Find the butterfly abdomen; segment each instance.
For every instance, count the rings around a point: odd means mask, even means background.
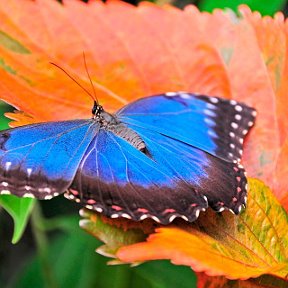
[[[116,125],[110,125],[108,128],[108,130],[112,132],[116,135],[120,137],[125,140],[133,146],[140,151],[144,151],[146,148],[145,142],[142,139],[136,132],[129,128],[124,125],[125,124],[120,123]]]
[[[124,124],[119,121],[115,116],[102,110],[96,118],[96,121],[99,122],[100,126],[104,129],[111,132],[125,140],[138,150],[143,152],[146,150],[146,146],[142,138],[133,130],[129,128]]]

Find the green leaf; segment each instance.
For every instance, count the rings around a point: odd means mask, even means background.
[[[0,102],[0,130],[2,130],[8,128],[8,124],[10,120],[4,116],[4,113],[10,110],[8,105],[1,101]]]
[[[24,231],[28,221],[30,213],[32,210],[34,202],[34,199],[28,198],[19,198],[15,196],[11,195],[0,195],[0,205],[10,214],[14,221],[14,231],[12,241],[13,244],[16,244],[20,239]],[[9,106],[1,101],[0,104],[0,130],[8,128],[8,124],[9,120],[4,115],[5,111],[6,112],[12,109]]]
[[[20,239],[24,231],[35,201],[35,199],[27,198],[19,198],[15,196],[11,195],[0,195],[0,205],[10,214],[14,221],[14,231],[12,241],[13,244],[16,244]]]
[[[103,255],[114,258],[116,252],[120,247],[143,241],[145,240],[146,236],[144,232],[140,229],[131,229],[123,230],[123,229],[109,224],[104,222],[98,214],[93,212],[86,209],[81,209],[80,214],[84,219],[80,220],[80,227],[88,232],[98,239],[106,244],[97,249],[97,252]]]
[[[237,7],[241,4],[246,4],[254,11],[258,11],[263,15],[272,15],[283,8],[286,2],[285,0],[276,0],[272,1],[266,0],[248,0],[244,1],[238,0],[230,1],[232,0],[204,0],[200,1],[199,6],[200,10],[212,12],[215,8],[229,8],[237,12]]]
[[[165,261],[156,261],[132,268],[127,265],[115,266],[111,266],[107,265],[107,258],[95,253],[95,247],[99,246],[100,242],[79,228],[77,218],[67,217],[67,221],[63,219],[60,221],[65,222],[65,232],[55,238],[49,246],[49,250],[46,254],[52,271],[53,282],[57,288],[84,288],[88,287],[107,288],[127,288],[131,287],[144,288],[164,288],[168,287],[187,288],[192,288],[196,287],[196,278],[194,273],[187,267],[177,267]],[[14,275],[15,279],[13,283],[9,283],[9,287],[18,288],[43,287],[47,287],[45,276],[43,277],[41,262],[37,254],[31,259],[26,262],[23,269],[18,275]],[[67,229],[70,221],[70,231]]]

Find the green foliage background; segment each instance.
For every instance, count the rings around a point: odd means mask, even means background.
[[[164,287],[191,288],[196,287],[196,277],[191,268],[171,265],[168,261],[156,261],[143,264],[138,267],[131,268],[127,265],[117,266],[108,266],[106,258],[95,253],[95,248],[101,245],[99,241],[87,234],[79,228],[78,206],[60,197],[47,202],[35,203],[29,199],[10,198],[10,196],[0,196],[0,233],[1,237],[0,256],[0,287],[17,287],[21,288],[40,287],[59,288],[63,287],[76,288],[96,287],[101,288],[126,288],[131,287],[144,288],[160,288]],[[153,2],[160,4],[169,3],[181,7],[190,3],[197,4],[202,11],[212,11],[216,8],[229,8],[235,11],[237,6],[244,3],[250,6],[252,10],[257,10],[263,15],[272,15],[277,11],[281,10],[286,14],[285,8],[288,1],[280,0],[249,0],[245,1],[235,0],[213,0],[191,1],[183,0],[176,1],[158,0]],[[13,109],[0,101],[0,130],[8,128],[8,119],[4,117],[4,113]],[[26,223],[29,218],[30,210],[33,210],[27,229],[25,230]],[[14,244],[20,239],[23,231],[26,231],[18,244],[12,246],[11,239]],[[125,1],[135,4],[141,1]],[[15,230],[10,215],[14,218]]]

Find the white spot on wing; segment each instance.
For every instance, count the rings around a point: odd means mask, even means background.
[[[237,123],[233,122],[231,122],[231,126],[233,129],[237,129],[239,126]]]
[[[164,94],[169,97],[177,96],[179,94],[175,92],[168,92]]]
[[[214,137],[214,138],[218,138],[217,134],[212,130],[208,130],[208,135]]]
[[[179,216],[186,221],[189,221],[189,219],[184,215]]]
[[[142,215],[139,219],[139,220],[143,220],[148,218],[148,215],[144,215],[146,214]]]
[[[99,207],[95,207],[95,209],[97,212],[102,213],[103,211],[103,209]],[[94,207],[92,206],[91,206],[92,208]]]
[[[212,120],[208,118],[204,118],[204,122],[211,126],[215,126],[215,122]]]
[[[52,195],[48,195],[44,197],[45,200],[49,200],[53,198],[53,196]]]
[[[109,217],[114,218],[119,218],[119,214],[113,214]],[[87,207],[87,206],[86,205],[86,207]]]
[[[239,121],[243,118],[242,117],[240,114],[236,114],[235,117],[236,120]]]
[[[7,187],[9,186],[8,182],[3,181],[1,184],[2,186]]]
[[[209,98],[211,102],[215,104],[219,102],[219,99],[215,97],[211,97]]]
[[[151,217],[155,222],[160,223],[160,221],[158,217],[154,216]]]
[[[243,135],[246,135],[248,132],[248,130],[244,129],[242,132]]]
[[[238,103],[234,100],[230,100],[230,104],[234,106],[235,105]]]
[[[176,215],[172,215],[169,219],[168,221],[171,223],[177,216]]]
[[[32,172],[32,168],[27,168],[27,173],[28,177],[30,177]]]
[[[195,210],[195,214],[196,218],[198,218],[200,213],[200,209],[196,209],[198,210]]]
[[[12,193],[8,190],[2,190],[0,193],[2,195],[9,195]]]
[[[217,115],[213,112],[213,111],[208,109],[204,109],[204,113],[208,116],[212,116],[213,117]]]
[[[185,93],[181,93],[180,96],[181,98],[186,99],[190,99],[191,97],[189,94]]]
[[[9,162],[9,161],[5,163],[5,167],[6,171],[8,171],[12,164],[12,162]]]
[[[206,103],[206,107],[209,109],[215,110],[216,108],[216,106],[215,105],[210,103]]]
[[[35,198],[35,196],[31,193],[26,193],[21,197],[30,198]]]
[[[235,212],[231,209],[229,209],[230,212],[235,215]]]
[[[240,112],[244,109],[239,105],[236,105],[235,108],[236,111]]]
[[[129,219],[131,219],[131,216],[129,215],[130,214],[125,213],[121,214],[121,217]]]

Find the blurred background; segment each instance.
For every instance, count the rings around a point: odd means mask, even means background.
[[[0,254],[0,287],[54,287],[72,287],[123,288],[132,287],[159,288],[164,287],[191,288],[196,287],[196,277],[189,267],[174,266],[167,261],[156,261],[144,264],[134,268],[127,266],[106,266],[107,259],[93,252],[100,244],[96,239],[82,231],[78,224],[79,218],[78,214],[79,206],[61,197],[57,197],[48,202],[43,201],[36,206],[36,212],[30,221],[23,237],[15,246],[11,244],[13,232],[13,222],[10,216],[0,207],[0,233],[1,237]],[[159,0],[154,2],[160,5],[171,4],[181,8],[188,4],[195,4],[203,11],[212,11],[216,8],[228,8],[235,10],[238,5],[245,3],[253,10],[257,10],[263,15],[271,15],[280,10],[287,16],[288,6],[287,1],[281,0],[249,0],[245,1],[235,0],[201,0],[197,1],[181,0]],[[8,120],[3,113],[13,111],[13,108],[0,101],[0,130],[8,128]],[[137,5],[140,1],[124,1]]]
[[[263,15],[272,15],[278,11],[283,11],[286,16],[287,14],[287,8],[288,8],[286,0],[275,0],[271,1],[267,0],[249,0],[245,1],[237,0],[199,0],[195,1],[183,0],[160,0],[156,1],[148,1],[153,2],[162,5],[167,4],[171,4],[177,7],[182,8],[189,4],[193,4],[197,6],[201,11],[206,11],[210,12],[217,8],[229,8],[235,11],[239,5],[244,4],[248,5],[252,10],[259,11]],[[137,5],[140,1],[134,0],[136,1],[124,1],[132,4]]]

